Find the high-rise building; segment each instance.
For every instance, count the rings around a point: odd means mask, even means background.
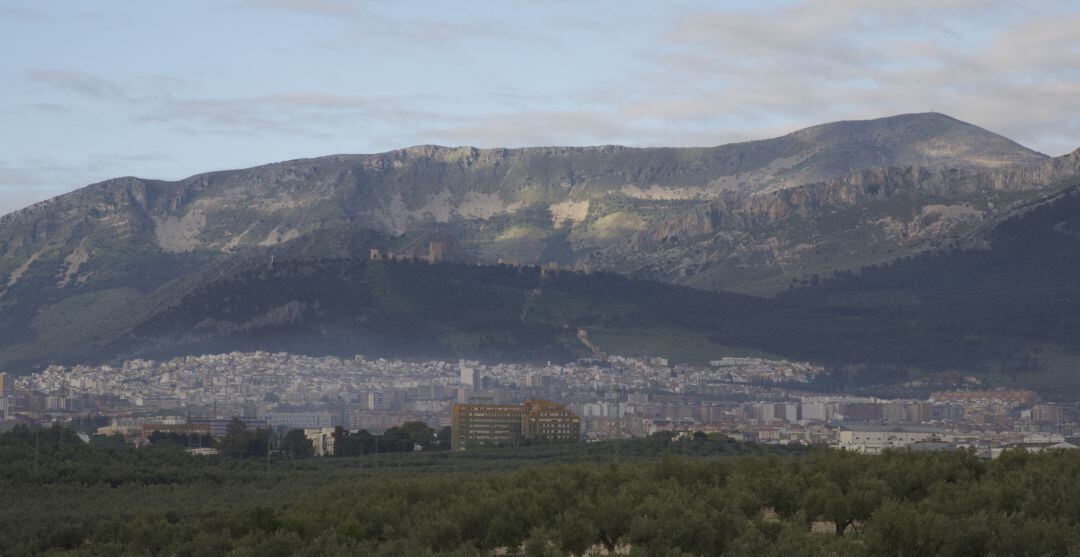
[[[805,421],[829,421],[832,417],[832,406],[823,402],[805,402],[800,405],[801,415],[801,419]]]
[[[796,422],[798,419],[798,405],[787,403],[773,404],[772,419],[788,422]]]
[[[12,389],[9,383],[9,379],[7,373],[0,372],[0,397],[10,396]]]
[[[887,422],[898,423],[908,422],[909,418],[906,405],[901,402],[887,402],[882,407],[882,419]]]
[[[461,450],[475,446],[511,446],[519,444],[522,438],[523,422],[525,410],[524,405],[474,404],[455,404],[452,408],[452,450]]]
[[[463,386],[470,387],[475,390],[479,387],[480,381],[479,371],[474,367],[470,365],[463,359],[459,360],[460,378],[460,384]]]
[[[906,413],[909,421],[913,423],[929,422],[933,420],[933,405],[928,402],[911,402],[906,404]]]
[[[443,261],[445,257],[446,247],[446,242],[443,240],[429,242],[429,248],[428,261],[431,263],[437,263]]]
[[[553,443],[578,441],[580,437],[580,418],[564,405],[542,400],[525,401],[525,407],[523,433],[526,439],[536,443]]]
[[[932,407],[932,415],[933,419],[943,421],[961,421],[964,419],[965,411],[963,404],[938,404],[934,403]]]
[[[861,421],[877,421],[882,419],[882,405],[878,403],[870,403],[856,402],[842,405],[841,412],[846,420]]]
[[[516,446],[523,442],[546,443],[573,442],[580,440],[580,419],[564,405],[542,400],[531,400],[523,404],[455,404],[452,408],[452,450],[459,450],[483,446]]]
[[[1037,404],[1032,407],[1031,415],[1032,421],[1038,423],[1058,425],[1064,422],[1064,414],[1062,406],[1051,404]]]

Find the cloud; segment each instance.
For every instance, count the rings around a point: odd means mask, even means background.
[[[259,8],[269,8],[293,12],[335,16],[351,16],[357,14],[357,6],[353,3],[328,0],[249,0],[248,5]]]
[[[230,134],[253,135],[266,133],[297,134],[315,137],[327,137],[353,130],[366,123],[401,124],[440,119],[439,113],[414,108],[401,98],[342,94],[297,90],[279,92],[250,97],[187,97],[155,99],[147,102],[137,119],[142,122],[157,122],[175,125],[178,129],[190,134]]]
[[[1080,78],[1079,14],[1046,1],[1023,5],[989,0],[921,0],[899,3],[869,3],[852,0],[794,1],[766,8],[695,9],[672,19],[650,51],[641,55],[651,69],[604,99],[627,119],[661,120],[683,137],[703,138],[702,124],[713,125],[718,141],[731,137],[731,130],[791,130],[823,121],[869,117],[936,109],[1058,154],[1076,148],[1080,137],[1069,132],[1068,138],[1055,135],[1058,129],[1074,130],[1080,122],[1080,96],[1075,94]]]
[[[19,19],[29,21],[36,21],[48,19],[49,15],[43,11],[25,6],[11,5],[2,5],[0,8],[0,16],[6,18]]]
[[[534,110],[476,116],[455,117],[446,122],[443,126],[424,129],[417,134],[434,142],[458,145],[464,144],[483,147],[513,147],[592,144],[611,142],[615,138],[621,138],[624,143],[629,139],[656,138],[664,133],[660,128],[621,119],[614,112],[599,110]]]
[[[63,104],[47,102],[38,102],[25,105],[27,108],[43,112],[58,113],[71,113],[72,108]]]
[[[388,123],[415,122],[422,119],[430,123],[440,118],[437,113],[408,106],[407,97],[370,96],[306,90],[288,90],[250,96],[213,97],[184,94],[194,87],[186,80],[165,76],[149,76],[128,87],[79,71],[60,69],[39,69],[26,72],[27,80],[96,101],[117,103],[137,124],[164,123],[186,134],[204,135],[225,134],[255,135],[269,132],[325,137],[366,120]],[[27,106],[36,110],[57,113],[71,110],[61,103],[38,102]],[[428,96],[423,100],[431,101],[434,97]]]
[[[404,16],[394,5],[355,1],[321,0],[248,0],[247,5],[255,9],[280,11],[296,14],[322,16],[336,20],[343,25],[339,41],[330,44],[337,46],[343,43],[367,43],[380,48],[410,50],[420,45],[444,48],[448,43],[506,41],[559,47],[564,46],[550,33],[540,31],[544,27],[526,19],[506,20],[483,16],[483,8],[476,9],[468,4],[462,4],[454,11],[438,13],[437,9],[423,10],[435,14],[431,16],[417,16],[413,10]],[[530,7],[524,2],[521,7]]]
[[[30,81],[62,89],[80,96],[95,99],[109,99],[123,96],[121,88],[112,83],[81,71],[54,69],[35,69],[26,71],[26,76]]]

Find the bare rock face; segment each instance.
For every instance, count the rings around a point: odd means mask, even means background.
[[[966,234],[1020,203],[1047,192],[1077,173],[1077,154],[1052,160],[991,132],[939,114],[912,114],[874,120],[824,124],[772,139],[704,148],[552,147],[517,149],[421,146],[372,155],[340,155],[282,162],[248,169],[208,173],[173,182],[126,177],[105,181],[0,217],[0,347],[36,342],[44,333],[29,327],[39,313],[75,297],[90,297],[86,307],[108,307],[120,288],[148,293],[175,279],[218,267],[233,257],[296,248],[307,256],[365,254],[368,247],[421,250],[432,237],[449,238],[476,259],[587,266],[707,288],[771,294],[802,275],[852,268],[937,245],[953,236]]]
[[[1009,214],[1033,200],[1080,182],[1080,149],[1072,154],[1030,165],[1018,165],[984,170],[932,169],[917,167],[889,167],[868,169],[827,182],[756,193],[729,192],[716,199],[693,206],[589,257],[592,267],[613,268],[635,275],[699,287],[762,294],[774,293],[798,278],[872,265],[959,241],[977,241],[972,236],[988,223]]]

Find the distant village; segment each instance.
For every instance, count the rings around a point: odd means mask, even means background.
[[[7,429],[15,424],[94,423],[93,434],[121,435],[133,444],[144,443],[154,431],[188,432],[195,424],[208,434],[223,434],[230,418],[239,417],[252,427],[270,427],[280,432],[303,428],[322,453],[333,452],[327,441],[335,428],[376,432],[417,420],[437,429],[449,426],[473,405],[498,406],[526,421],[527,405],[561,411],[553,427],[584,442],[650,435],[659,431],[720,433],[738,439],[777,444],[817,444],[870,453],[905,447],[915,450],[951,450],[970,447],[989,458],[1008,447],[1022,446],[1030,450],[1071,447],[1077,416],[1075,407],[1041,402],[1034,391],[1019,389],[956,390],[935,392],[926,400],[896,400],[823,394],[807,388],[823,370],[813,364],[756,358],[723,358],[701,366],[673,364],[662,358],[605,357],[562,364],[483,364],[473,361],[407,361],[364,358],[311,357],[278,353],[255,352],[182,357],[163,361],[131,360],[120,366],[55,366],[21,378],[0,373],[0,428]],[[525,435],[519,425],[506,435]],[[499,444],[517,442],[519,437],[506,437]]]

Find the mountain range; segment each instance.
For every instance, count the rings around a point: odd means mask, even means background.
[[[764,317],[816,320],[836,309],[799,294],[830,286],[832,299],[843,299],[841,282],[885,269],[905,277],[902,262],[969,252],[992,253],[1002,224],[1016,222],[1037,207],[1062,201],[1080,180],[1080,151],[1051,159],[996,134],[938,113],[824,124],[776,138],[709,148],[553,147],[514,149],[422,146],[372,155],[336,155],[205,174],[173,182],[128,177],[105,181],[0,217],[0,366],[34,367],[46,363],[260,344],[259,316],[274,308],[294,322],[310,323],[319,312],[276,298],[274,306],[250,299],[251,311],[205,297],[230,284],[261,291],[252,277],[264,276],[266,288],[277,292],[278,268],[320,268],[330,277],[361,276],[400,265],[365,263],[369,249],[422,254],[433,239],[451,247],[446,258],[466,264],[501,261],[620,273],[634,280],[615,288],[630,306],[640,305],[634,290],[653,292],[652,280],[694,288],[668,291],[678,299],[725,300]],[[529,347],[519,354],[573,356],[582,348],[574,339],[578,327],[600,324],[608,333],[657,312],[649,310],[630,320],[555,319],[542,325],[574,334],[546,334],[548,349]],[[404,346],[404,328],[394,341],[368,326],[343,325],[338,319],[324,346]],[[498,342],[433,342],[427,352],[508,356]],[[797,356],[808,352],[739,335],[711,345]],[[354,298],[356,314],[391,323],[405,310],[375,309],[376,291]],[[667,325],[697,338],[714,338],[737,320],[699,328],[669,321]],[[497,289],[486,271],[455,281],[463,288],[474,280]],[[851,357],[826,349],[815,356],[834,362],[860,360]],[[608,280],[561,272],[572,285]],[[463,330],[446,321],[428,340]],[[229,306],[247,318],[226,318],[213,310]],[[454,275],[442,265],[403,266]],[[293,302],[333,304],[328,298],[303,302],[293,282]],[[577,296],[575,304],[589,308],[593,303]],[[881,302],[894,312],[896,299]],[[405,323],[424,318],[414,311]]]

